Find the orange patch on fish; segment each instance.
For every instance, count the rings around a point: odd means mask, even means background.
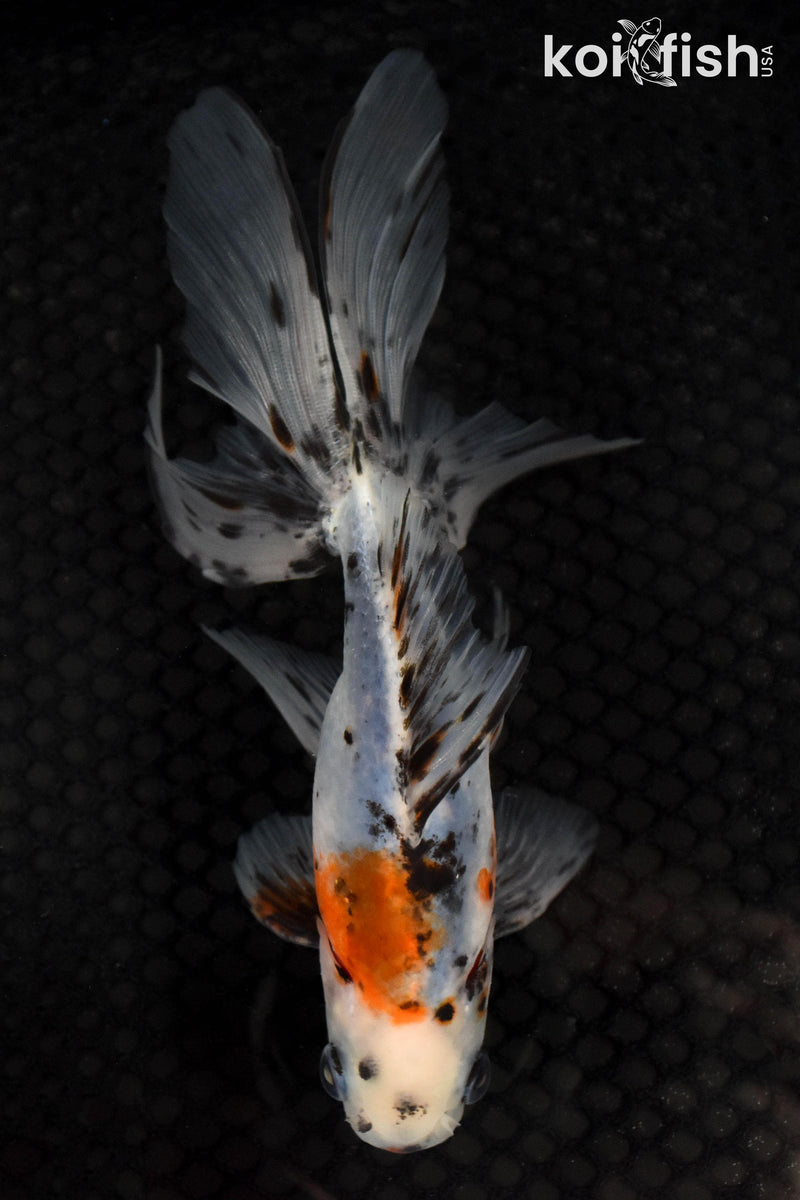
[[[494,872],[488,868],[484,867],[479,872],[477,878],[478,891],[481,898],[487,903],[492,901],[494,894]]]
[[[317,900],[320,913],[335,953],[372,1009],[388,1013],[397,1024],[416,1021],[430,1015],[423,1001],[424,977],[430,958],[444,943],[444,932],[407,888],[408,868],[400,857],[385,850],[364,849],[341,855],[328,855],[317,862],[316,875]]]

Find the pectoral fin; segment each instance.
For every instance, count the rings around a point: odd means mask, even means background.
[[[532,788],[504,790],[495,804],[495,820],[498,857],[495,937],[504,936],[522,928],[541,915],[551,902],[585,863],[593,850],[597,835],[597,825],[593,817],[581,808]]]
[[[252,830],[240,837],[233,869],[238,884],[256,918],[285,940],[311,947],[318,946],[317,920],[318,912],[314,881],[311,818],[299,815],[272,814],[255,825]]]

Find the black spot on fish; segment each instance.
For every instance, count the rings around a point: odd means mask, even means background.
[[[454,1006],[449,1000],[440,1005],[435,1014],[435,1018],[442,1023],[448,1023],[453,1019],[455,1012]]]
[[[354,552],[348,556],[347,563],[347,567],[348,571],[353,572],[357,571],[358,565],[358,555]]]
[[[462,968],[467,965],[468,960],[466,955],[459,955],[454,961],[454,965],[457,967]]]
[[[438,804],[451,790],[452,773],[448,772],[435,784],[420,796],[415,805],[414,814],[414,822],[416,830],[421,831],[430,816]]]
[[[405,709],[409,704],[414,681],[415,669],[415,665],[412,663],[405,668],[402,675],[399,691],[399,696],[401,707]]]
[[[357,1130],[361,1133],[366,1133],[372,1129],[372,1123],[367,1120],[360,1115],[357,1117]]]
[[[288,566],[291,573],[302,575],[311,575],[320,571],[328,563],[328,555],[322,546],[317,546],[312,549],[305,558],[295,559],[289,562]]]
[[[365,805],[370,813],[384,830],[390,833],[396,832],[397,824],[395,818],[379,803],[373,800],[368,800]]]
[[[447,859],[455,860],[455,834],[452,829],[442,841],[435,842],[431,852],[433,857],[440,861]]]
[[[425,1106],[417,1103],[409,1098],[401,1098],[394,1107],[402,1120],[410,1116],[414,1116],[420,1113],[424,1114],[427,1110]]]
[[[349,984],[353,982],[353,977],[334,952],[333,951],[334,964],[338,975],[344,983]]]
[[[368,1057],[360,1061],[358,1068],[359,1074],[362,1079],[366,1081],[375,1077],[378,1072],[378,1067],[376,1061],[372,1058]]]
[[[459,862],[452,845],[445,847],[444,843],[439,843],[434,839],[422,839],[419,843],[413,846],[404,841],[402,845],[402,850],[407,872],[406,887],[419,902],[452,888],[464,870],[464,864]]]
[[[245,585],[249,579],[249,575],[245,568],[241,567],[232,567],[223,561],[218,559],[213,559],[211,565],[219,580],[224,586],[237,587]]]
[[[234,523],[224,523],[218,526],[219,533],[224,537],[228,539],[235,540],[241,537],[243,530],[242,525]]]
[[[353,446],[353,463],[357,474],[362,475],[362,467],[360,451],[358,443],[354,441]]]
[[[315,426],[309,434],[305,435],[300,444],[300,448],[324,470],[328,470],[331,462],[331,455],[328,447],[318,428]]]
[[[350,427],[350,416],[344,400],[343,393],[335,374],[333,378],[334,392],[334,417],[338,428],[343,431],[348,431]]]
[[[469,718],[481,702],[485,693],[481,692],[468,704],[461,715],[460,720],[463,721]]]
[[[451,722],[446,722],[422,742],[413,748],[408,761],[409,774],[413,780],[420,780],[427,772],[445,735],[450,727]]]
[[[284,302],[274,282],[270,280],[270,309],[272,316],[276,323],[280,328],[285,328],[286,322]]]
[[[367,429],[375,441],[379,441],[382,436],[381,424],[377,412],[373,406],[367,411],[366,418]]]
[[[353,744],[353,735],[352,730],[347,726],[344,731],[344,740],[346,744],[351,745]]]
[[[459,765],[464,769],[472,765],[480,752],[487,734],[482,732],[469,743],[461,753],[459,757]]]
[[[420,475],[420,483],[423,487],[430,485],[435,477],[437,471],[441,460],[431,448],[427,453],[425,457]]]
[[[425,959],[427,952],[427,944],[430,940],[433,934],[432,928],[427,929],[416,934],[417,950],[419,957]],[[428,965],[430,966],[434,965],[433,960],[431,960]]]

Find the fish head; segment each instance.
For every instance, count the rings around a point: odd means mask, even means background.
[[[651,37],[657,37],[661,30],[661,19],[658,17],[654,17],[643,22],[640,29]]]
[[[342,965],[320,921],[320,950],[329,1042],[321,1054],[320,1071],[324,1089],[344,1106],[346,1119],[361,1139],[374,1146],[403,1154],[435,1146],[450,1137],[460,1122],[465,1105],[479,1101],[489,1086],[489,1061],[482,1049],[491,967],[493,929],[489,930],[484,947],[471,965],[465,962],[459,968],[460,986],[451,978],[446,981],[448,990],[420,1002],[395,1010],[370,1003],[358,983]]]

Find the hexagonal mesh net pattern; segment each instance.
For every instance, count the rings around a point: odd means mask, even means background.
[[[799,743],[800,400],[794,31],[783,18],[742,4],[705,4],[692,42],[774,44],[775,77],[686,77],[673,90],[607,77],[544,77],[543,35],[574,46],[608,41],[617,21],[589,5],[356,4],[162,7],[153,19],[64,8],[56,30],[34,8],[3,41],[2,546],[2,1081],[0,1188],[5,1199],[155,1200],[295,1198],[611,1200],[800,1196],[798,803],[793,762]],[[430,384],[467,412],[495,398],[526,418],[546,414],[570,429],[642,436],[638,449],[526,478],[485,505],[464,556],[481,611],[496,583],[511,603],[512,641],[532,646],[532,663],[493,759],[497,786],[532,780],[591,809],[603,829],[594,861],[533,928],[498,945],[487,1041],[495,1065],[491,1091],[447,1144],[401,1159],[360,1144],[317,1082],[324,1016],[316,955],[274,940],[246,912],[230,872],[237,834],[270,809],[308,811],[312,766],[256,686],[198,630],[236,620],[312,649],[336,650],[341,637],[341,582],[336,570],[317,580],[235,593],[206,583],[163,542],[148,489],[141,436],[155,342],[165,345],[170,438],[201,455],[217,412],[184,381],[180,298],[169,281],[161,216],[168,125],[204,85],[225,82],[245,97],[283,148],[306,213],[313,214],[319,164],[336,123],[387,49],[411,43],[427,51],[451,104],[447,156],[453,203],[447,284],[420,360]]]

